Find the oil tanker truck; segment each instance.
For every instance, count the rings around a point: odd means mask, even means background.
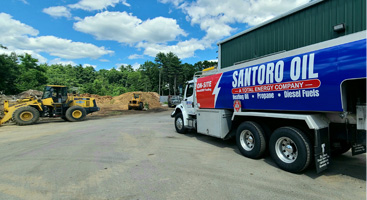
[[[237,146],[243,156],[254,159],[260,159],[267,150],[279,168],[290,172],[297,173],[304,171],[311,163],[315,164],[318,173],[328,168],[331,156],[343,154],[352,148],[352,155],[366,153],[366,30],[357,32],[294,49],[280,52],[236,63],[230,67],[221,68],[221,56],[216,69],[206,70],[196,74],[187,84],[181,104],[176,107],[171,115],[174,119],[174,125],[177,132],[182,134],[191,129],[199,133],[223,139],[227,139],[235,137]],[[224,53],[223,49],[219,48],[219,54]]]

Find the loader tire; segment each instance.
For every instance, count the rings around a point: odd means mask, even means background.
[[[139,103],[139,108],[137,109],[142,110],[143,110],[143,103]]]
[[[85,119],[86,115],[86,111],[83,107],[79,106],[73,106],[69,108],[68,108],[66,112],[65,116],[68,121],[74,122],[79,121],[83,121]]]
[[[23,107],[19,108],[14,112],[12,117],[16,124],[21,125],[29,125],[34,123],[37,122],[40,116],[40,115],[39,111],[35,108],[30,106],[26,106],[28,107]]]

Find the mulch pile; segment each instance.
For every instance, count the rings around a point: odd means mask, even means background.
[[[98,112],[92,114],[95,115],[99,115],[99,114],[103,115],[107,112],[115,111],[128,110],[128,104],[129,102],[132,98],[134,93],[136,94],[140,94],[144,105],[148,103],[149,109],[161,108],[161,105],[159,101],[159,95],[155,92],[129,92],[123,94],[119,96],[111,97],[113,96],[102,96],[90,94],[82,94],[79,96],[90,97],[95,98],[96,100],[97,106],[101,108],[102,109]]]

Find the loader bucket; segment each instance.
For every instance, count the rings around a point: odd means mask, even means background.
[[[12,113],[14,112],[9,112],[9,103],[8,101],[4,101],[4,114],[5,114],[3,118],[1,119],[0,120],[0,125],[8,121],[12,118]]]

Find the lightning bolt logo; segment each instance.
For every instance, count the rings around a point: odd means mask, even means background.
[[[214,109],[216,106],[217,98],[221,88],[219,86],[220,81],[222,76],[222,73],[218,81],[217,82],[212,94],[213,95],[215,95],[214,105]]]

